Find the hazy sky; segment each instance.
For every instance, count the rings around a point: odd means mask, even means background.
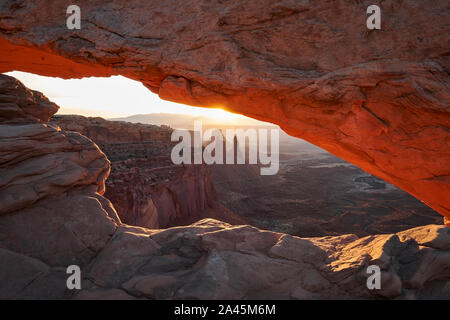
[[[107,78],[98,78],[94,77],[79,79],[74,79],[66,80],[58,78],[40,76],[28,73],[14,71],[7,74],[16,78],[29,88],[43,93],[52,101],[60,106],[59,114],[78,114],[86,116],[100,116],[105,118],[124,117],[137,114],[160,113],[186,113],[192,115],[202,115],[230,121],[246,118],[243,116],[232,114],[222,110],[193,107],[162,100],[155,94],[150,91],[139,82],[120,76],[114,76]]]

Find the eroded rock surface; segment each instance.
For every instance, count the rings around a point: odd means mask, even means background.
[[[60,132],[46,123],[50,116],[58,110],[57,106],[49,101],[41,94],[27,89],[18,81],[8,76],[0,75],[0,122],[1,126],[0,139],[1,148],[0,159],[0,214],[24,208],[44,198],[65,192],[74,188],[88,188],[101,194],[104,192],[104,183],[110,171],[110,162],[94,143],[79,133],[71,132]]]
[[[31,107],[56,109],[42,95],[38,101],[16,79],[1,75],[0,87],[15,88],[14,94],[0,96],[0,113],[5,119],[10,109],[23,109],[11,118],[21,114],[25,120],[12,124],[7,121],[0,123],[0,166],[4,180],[1,190],[2,197],[9,200],[0,204],[0,299],[168,299],[271,299],[350,298],[450,298],[450,227],[429,225],[394,234],[378,235],[359,238],[355,235],[314,238],[303,238],[262,230],[246,225],[234,226],[208,218],[188,226],[154,230],[122,224],[111,203],[101,195],[109,168],[109,162],[95,144],[81,135],[59,131],[43,122],[30,117],[18,101],[25,96]],[[66,268],[74,263],[82,269],[82,291],[68,290]],[[368,265],[378,265],[381,270],[381,289],[369,291],[366,285]],[[39,135],[16,134],[32,125],[36,132],[45,131],[47,139],[36,140]],[[28,148],[11,150],[3,147],[11,145],[10,136],[14,137],[16,145],[25,142]],[[32,197],[20,197],[31,189],[35,189]],[[59,172],[62,168],[68,172],[66,180]],[[47,159],[49,154],[58,156],[57,160]],[[49,109],[43,114],[52,114]]]
[[[223,1],[151,2],[144,0],[78,1],[82,14],[81,30],[67,30],[65,15],[67,2],[54,2],[50,11],[46,1],[21,1],[5,0],[0,7],[0,72],[19,70],[66,78],[120,74],[140,81],[163,99],[201,106],[219,106],[248,116],[278,124],[287,132],[315,144],[412,194],[449,219],[450,215],[450,147],[449,47],[448,0],[399,2],[394,0],[382,1],[261,1],[250,3],[244,0]],[[380,5],[382,14],[381,30],[369,31],[366,26],[366,8],[373,4]]]
[[[91,140],[75,132],[61,132],[46,123],[49,117],[58,110],[57,106],[49,101],[42,94],[26,89],[18,80],[0,74],[0,245],[2,258],[0,260],[1,277],[0,298],[63,298],[65,288],[58,286],[65,277],[65,268],[71,264],[87,265],[107,243],[115,232],[120,221],[113,206],[106,198],[102,197],[105,187],[105,180],[109,174],[110,164],[107,158]]]

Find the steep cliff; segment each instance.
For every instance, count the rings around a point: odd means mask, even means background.
[[[450,169],[449,54],[448,1],[349,1],[274,1],[266,0],[250,3],[244,0],[223,1],[151,2],[144,0],[78,1],[82,15],[81,30],[68,30],[64,15],[68,4],[63,1],[52,3],[52,9],[48,11],[46,1],[20,2],[5,0],[0,7],[0,72],[19,70],[60,77],[106,76],[120,74],[140,81],[163,99],[201,106],[217,106],[258,119],[277,123],[287,132],[317,145],[375,175],[404,189],[450,219]],[[368,30],[366,26],[366,8],[374,3],[381,7],[382,21],[381,30]]]
[[[212,218],[233,224],[245,224],[245,219],[237,215],[218,202],[211,175],[210,169],[204,165],[173,166],[150,169],[135,167],[130,160],[130,169],[112,173],[106,184],[106,197],[111,200],[123,222],[128,224],[150,228],[164,228],[190,224],[204,218]]]

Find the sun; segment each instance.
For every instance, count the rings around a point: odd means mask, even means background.
[[[197,111],[201,111],[204,116],[206,116],[219,120],[230,121],[239,119],[243,117],[243,116],[226,111],[220,108],[199,108],[202,109]]]

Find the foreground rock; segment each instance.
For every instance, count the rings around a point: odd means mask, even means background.
[[[13,78],[0,75],[0,246],[0,278],[0,298],[63,298],[64,289],[55,284],[65,277],[65,267],[71,264],[87,265],[107,243],[115,232],[120,221],[110,201],[101,196],[105,188],[105,180],[109,174],[110,164],[106,157],[92,141],[75,132],[61,132],[46,123],[50,116],[58,110],[57,106],[49,101],[41,94],[27,89],[19,82]]]
[[[141,230],[125,226],[120,227],[113,239],[99,256],[86,270],[85,289],[75,295],[76,298],[109,298],[112,289],[118,289],[132,297],[158,299],[285,299],[364,298],[449,298],[450,233],[448,227],[431,225],[396,234],[372,236],[359,239],[354,235],[318,238],[300,238],[282,234],[264,231],[248,226],[233,226],[214,220],[206,219],[190,226],[157,231]],[[367,276],[366,270],[369,265],[378,265],[382,271],[380,290],[369,291],[366,286]]]
[[[47,256],[36,259],[9,249],[0,249],[1,286],[0,293],[1,298],[64,298],[87,299],[265,299],[394,298],[407,299],[450,298],[450,233],[448,227],[432,225],[413,229],[397,234],[371,236],[359,239],[354,235],[318,238],[299,238],[288,235],[264,231],[248,226],[232,226],[219,221],[206,219],[192,225],[161,230],[150,230],[120,224],[109,241],[97,254],[95,258],[76,262],[82,265],[82,290],[66,291],[65,265],[63,261],[49,261]],[[368,275],[366,271],[371,264],[381,267],[381,290],[368,290],[366,284]]]
[[[62,13],[66,12],[67,2],[54,2],[50,11],[46,1],[21,2],[5,0],[0,7],[0,72],[19,70],[60,77],[106,76],[118,74],[140,81],[163,99],[195,105],[219,106],[254,118],[279,124],[287,132],[315,144],[410,193],[450,219],[450,186],[449,147],[450,135],[448,33],[448,1],[376,1],[369,3],[380,5],[382,14],[382,30],[367,31],[366,23],[368,3],[359,1],[261,1],[251,4],[243,0],[224,1],[150,2],[145,0],[97,2],[82,0],[77,2],[82,12],[82,30],[68,30]]]
[[[45,123],[59,108],[40,93],[26,89],[19,81],[7,76],[0,75],[0,123],[1,127],[0,136],[1,151],[0,156],[0,215],[20,209],[25,208],[46,197],[64,193],[72,189],[87,190],[91,193],[104,194],[104,183],[110,171],[110,164],[107,158],[93,142],[80,134],[75,132],[61,132]]]
[[[394,234],[379,235],[360,238],[354,235],[316,238],[301,238],[279,233],[265,231],[249,226],[234,226],[215,220],[206,219],[189,226],[157,230],[135,227],[123,224],[108,200],[101,195],[109,168],[109,163],[103,153],[88,139],[78,134],[57,131],[45,123],[46,117],[57,109],[42,96],[37,97],[13,78],[1,75],[0,80],[0,116],[6,121],[0,122],[0,164],[2,183],[0,209],[0,299],[11,299],[257,299],[364,298],[450,298],[450,227],[430,225]],[[82,271],[82,290],[68,290],[66,268],[74,264],[80,266]],[[366,286],[366,270],[369,265],[378,265],[382,271],[380,290],[369,291]],[[26,106],[42,111],[46,116],[37,118],[28,113],[21,101],[26,101]],[[33,130],[31,134],[23,130],[31,126]],[[63,169],[68,174],[59,174]]]

